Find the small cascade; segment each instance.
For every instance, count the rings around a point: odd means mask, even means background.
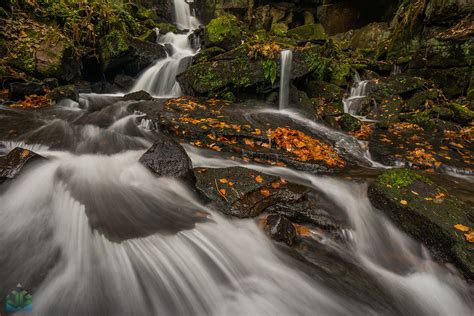
[[[344,108],[344,112],[356,116],[359,112],[363,101],[366,97],[366,87],[369,80],[362,80],[357,72],[354,76],[354,83],[351,89],[350,96],[343,100]]]
[[[288,108],[291,73],[292,65],[292,50],[285,50],[281,52],[281,67],[280,84],[279,105],[279,109],[282,110]]]
[[[199,21],[191,14],[189,6],[184,0],[174,0],[176,24],[179,29],[188,30],[188,34],[175,34],[170,32],[165,35],[160,35],[158,28],[154,29],[158,36],[157,43],[165,46],[168,50],[167,57],[163,59],[158,60],[150,67],[142,73],[135,84],[129,92],[133,92],[143,90],[157,97],[176,97],[182,95],[180,85],[176,80],[176,76],[186,68],[190,61],[191,57],[195,55],[198,49],[189,39],[189,35],[199,26]]]
[[[391,76],[393,76],[398,75],[402,73],[401,67],[398,65],[394,64],[393,67],[392,71],[391,72]]]

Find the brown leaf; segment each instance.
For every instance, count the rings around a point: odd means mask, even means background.
[[[261,189],[260,192],[264,197],[269,197],[270,195],[270,191],[267,189]]]

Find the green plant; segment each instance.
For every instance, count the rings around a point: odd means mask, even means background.
[[[270,81],[273,86],[275,82],[277,75],[277,65],[275,61],[273,60],[268,59],[263,61],[262,62],[264,73],[264,75],[265,79]]]

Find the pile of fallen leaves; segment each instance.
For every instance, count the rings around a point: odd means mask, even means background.
[[[278,147],[287,151],[295,155],[297,160],[302,161],[315,161],[313,160],[324,161],[329,166],[343,167],[345,163],[335,150],[329,145],[323,143],[297,130],[293,130],[280,127],[274,130],[270,129],[267,131],[267,135],[272,143],[273,143]]]
[[[361,126],[361,128],[359,130],[350,132],[353,136],[360,140],[366,140],[372,134],[373,130],[373,129],[370,124],[364,123]]]
[[[34,109],[43,108],[49,106],[53,103],[51,101],[47,96],[29,95],[31,96],[26,96],[24,100],[21,100],[17,102],[10,105],[11,108],[32,109]]]
[[[259,42],[252,44],[248,46],[249,54],[248,52],[248,57],[256,59],[259,56],[267,59],[271,59],[278,58],[280,53],[282,49],[280,45],[274,42],[269,41],[271,42]]]

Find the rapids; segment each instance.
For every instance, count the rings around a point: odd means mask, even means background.
[[[26,126],[21,110],[0,109],[10,122],[26,129],[18,135],[0,135],[0,154],[4,155],[17,146],[30,149],[47,158],[24,170],[18,178],[0,186],[0,293],[6,293],[18,283],[28,286],[33,295],[33,315],[350,315],[473,315],[473,288],[448,266],[435,263],[424,247],[401,232],[380,212],[371,205],[367,197],[367,181],[363,178],[353,181],[335,177],[319,176],[283,167],[270,167],[246,163],[184,145],[195,167],[210,168],[240,166],[283,177],[322,193],[343,211],[350,223],[350,229],[343,232],[346,240],[342,243],[317,231],[310,231],[314,241],[323,251],[311,254],[316,262],[304,261],[289,248],[272,243],[253,219],[231,219],[208,207],[189,186],[175,179],[155,176],[137,160],[152,145],[156,132],[152,121],[142,119],[143,114],[128,111],[131,102],[121,101],[118,95],[89,95],[81,95],[79,102],[65,101],[53,107],[37,111],[38,126]],[[159,37],[159,43],[168,45],[169,57],[158,61],[141,75],[132,91],[145,90],[159,97],[179,96],[181,92],[176,76],[185,61],[196,53],[185,34],[168,34]],[[297,113],[286,109],[282,111],[264,110],[260,112],[288,116],[296,123],[313,129],[372,168],[386,168],[372,161],[364,145],[353,138],[306,119]],[[175,0],[175,20],[180,29],[191,31],[199,25],[185,0]],[[357,113],[354,102],[363,95],[363,84],[359,82],[346,103],[347,113]]]

